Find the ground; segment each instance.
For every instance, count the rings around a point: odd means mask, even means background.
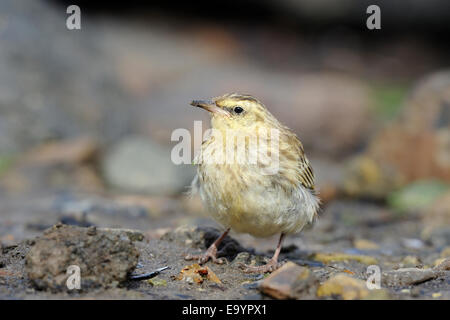
[[[259,239],[246,235],[231,233],[231,237],[225,240],[227,264],[217,265],[210,262],[206,264],[220,279],[221,285],[207,279],[201,283],[175,279],[184,267],[191,264],[183,258],[186,253],[198,253],[208,246],[219,233],[219,226],[205,216],[198,218],[187,212],[176,209],[157,218],[150,216],[144,209],[141,213],[131,206],[118,205],[114,198],[79,196],[48,196],[40,195],[35,198],[19,199],[1,199],[2,211],[0,215],[0,236],[3,242],[0,272],[0,299],[69,298],[158,299],[271,299],[260,291],[259,286],[266,276],[244,274],[239,267],[239,262],[263,262],[264,257],[270,258],[276,245],[276,237],[269,239]],[[281,255],[281,260],[290,261],[308,268],[322,284],[334,275],[340,273],[364,280],[368,278],[367,267],[372,264],[380,266],[383,272],[405,267],[431,268],[442,255],[443,249],[438,240],[425,241],[420,238],[423,226],[418,216],[395,215],[379,204],[349,201],[337,201],[324,208],[316,225],[297,235],[287,237]],[[139,262],[132,274],[142,274],[165,266],[169,268],[150,280],[127,280],[118,287],[56,293],[48,290],[38,290],[29,280],[24,266],[26,257],[34,238],[60,219],[71,224],[140,229],[146,239],[134,242],[140,254]],[[450,299],[450,279],[447,271],[442,275],[418,284],[388,286],[384,298],[397,299]],[[60,209],[77,204],[86,208],[83,217]],[[184,200],[177,197],[165,199],[176,207],[176,203]],[[305,294],[297,298],[319,298]],[[341,298],[338,295],[320,298]]]

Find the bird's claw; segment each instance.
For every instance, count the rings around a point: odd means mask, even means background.
[[[219,264],[223,264],[227,261],[223,258],[217,258],[217,248],[215,245],[211,245],[204,254],[198,255],[193,255],[189,254],[185,256],[185,260],[197,260],[200,265],[204,264],[208,261],[210,260],[214,263]]]
[[[259,266],[251,266],[243,264],[240,265],[240,268],[244,270],[242,271],[245,273],[261,273],[259,274],[266,273],[270,273],[276,270],[282,266],[283,264],[271,259],[265,265]]]

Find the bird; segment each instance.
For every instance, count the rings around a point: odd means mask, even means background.
[[[231,230],[241,233],[247,233],[256,237],[269,237],[280,233],[279,241],[273,256],[265,265],[259,266],[241,265],[245,273],[269,273],[278,269],[282,264],[278,260],[285,235],[299,233],[306,225],[315,223],[320,206],[320,199],[315,187],[313,168],[306,156],[302,143],[293,131],[279,122],[257,98],[248,94],[230,93],[212,99],[194,100],[189,105],[201,108],[209,112],[211,116],[211,127],[209,136],[202,142],[200,150],[194,161],[197,166],[197,173],[191,185],[191,194],[199,194],[203,204],[214,219],[226,229],[223,233],[202,255],[186,255],[185,260],[197,260],[201,265],[210,260],[215,263],[225,263],[224,259],[217,257],[218,246]],[[228,152],[234,153],[228,160]]]

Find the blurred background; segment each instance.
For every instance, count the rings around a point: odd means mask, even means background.
[[[172,130],[179,128],[193,129],[193,120],[203,120],[205,130],[210,121],[207,114],[188,105],[192,99],[211,97],[234,91],[251,94],[259,98],[274,115],[299,135],[315,170],[317,182],[324,204],[317,229],[306,231],[303,243],[363,250],[371,243],[391,254],[405,250],[418,250],[415,255],[432,263],[450,242],[450,87],[449,2],[445,0],[362,1],[358,0],[333,1],[323,0],[240,1],[239,5],[228,1],[165,2],[129,1],[122,4],[105,1],[76,1],[81,9],[81,30],[67,30],[66,25],[68,1],[45,1],[8,0],[0,2],[0,243],[10,244],[35,235],[59,220],[70,224],[130,227],[146,230],[151,237],[160,235],[164,230],[188,223],[211,223],[198,200],[186,198],[184,193],[194,174],[192,165],[174,166],[170,160]],[[373,3],[381,7],[381,30],[368,30],[366,8]],[[243,243],[263,249],[272,248],[274,239],[265,242],[238,235]]]

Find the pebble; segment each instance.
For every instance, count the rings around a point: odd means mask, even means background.
[[[276,299],[298,299],[301,297],[310,295],[310,294],[317,289],[318,281],[314,274],[308,268],[300,266],[292,262],[287,262],[287,263],[263,280],[260,287],[261,292]]]
[[[351,277],[345,274],[337,274],[323,283],[317,290],[317,297],[328,297],[336,295],[340,297],[345,300],[363,299],[369,296],[369,290],[367,289],[366,282],[362,280]]]

